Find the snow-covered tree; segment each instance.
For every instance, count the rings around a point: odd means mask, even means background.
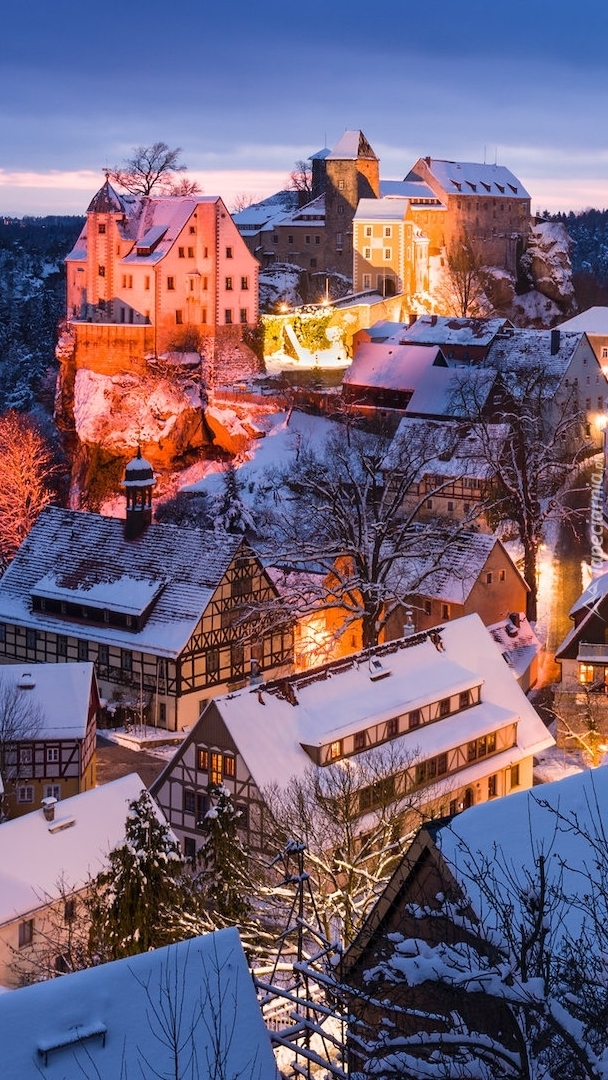
[[[109,853],[109,866],[93,881],[88,903],[91,925],[89,950],[92,956],[103,962],[131,955],[178,940],[180,935],[168,918],[169,912],[179,910],[183,894],[182,884],[184,865],[177,842],[168,826],[160,818],[150,795],[144,790],[137,800],[130,803],[124,842]]]
[[[230,461],[224,472],[222,490],[215,500],[214,511],[215,517],[214,522],[216,529],[232,534],[243,534],[250,530],[254,530],[255,524],[253,515],[241,498],[242,484],[239,482],[234,464]]]
[[[424,582],[442,566],[449,566],[449,550],[461,530],[479,513],[479,507],[471,507],[468,521],[420,520],[425,503],[454,481],[454,476],[417,495],[418,483],[430,462],[447,450],[451,434],[444,434],[436,427],[422,428],[404,438],[355,430],[347,424],[336,429],[319,447],[302,443],[289,466],[275,469],[267,478],[264,503],[257,508],[258,547],[274,565],[293,571],[315,571],[314,581],[308,575],[302,595],[293,592],[293,603],[300,615],[320,610],[335,612],[336,634],[341,635],[360,623],[363,648],[377,644],[388,620],[395,609],[411,606],[412,597],[424,591]]]
[[[57,472],[52,448],[33,418],[10,410],[0,417],[0,460],[2,464],[2,483],[0,487],[0,565],[5,568],[29,532],[41,510],[54,499],[54,486]]]
[[[249,899],[252,883],[247,871],[249,860],[238,834],[240,812],[234,805],[230,792],[222,785],[210,785],[209,790],[210,805],[200,825],[201,833],[201,844],[196,857],[196,886],[202,890],[206,906],[211,909],[215,928],[245,922],[253,909]]]
[[[439,289],[439,299],[447,314],[452,314],[462,318],[487,314],[488,303],[484,289],[484,262],[482,254],[471,239],[465,235],[453,241],[447,252],[442,285]]]
[[[574,809],[562,809],[560,801],[536,799],[548,811],[549,827],[541,834],[530,831],[533,859],[524,863],[497,845],[485,845],[483,854],[458,840],[457,872],[445,886],[407,904],[402,915],[405,932],[390,932],[351,999],[359,1018],[350,1032],[360,1068],[355,1075],[387,1080],[424,1076],[430,1080],[471,1077],[483,1080],[606,1080],[608,1073],[608,847],[600,804],[587,794]],[[586,855],[571,862],[572,844],[582,849]],[[596,823],[591,824],[586,810],[591,810]]]
[[[415,765],[415,758],[395,741],[328,766],[311,768],[302,776],[293,778],[283,785],[277,783],[265,791],[265,798],[276,824],[276,846],[279,850],[292,840],[306,847],[306,870],[312,885],[318,917],[325,936],[330,939],[338,935],[343,942],[349,942],[381,892],[403,851],[426,816],[420,794],[407,783],[406,775]]]
[[[148,196],[155,190],[164,195],[186,195],[199,193],[200,187],[196,182],[177,175],[186,172],[187,166],[180,160],[181,148],[171,148],[163,141],[145,147],[141,146],[134,148],[130,158],[126,159],[122,166],[116,166],[109,170],[109,178],[129,193]]]

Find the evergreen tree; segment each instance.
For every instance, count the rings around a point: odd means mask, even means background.
[[[215,527],[231,534],[241,534],[254,529],[254,520],[250,511],[246,506],[241,497],[242,486],[238,479],[234,465],[231,461],[225,471],[223,479],[223,489],[216,501],[216,512]]]
[[[240,813],[234,805],[229,791],[223,785],[209,785],[210,806],[201,824],[203,839],[197,855],[197,861],[200,867],[197,882],[204,894],[206,905],[216,926],[220,927],[246,921],[251,912],[251,905],[247,897],[251,890],[247,872],[248,857],[239,838],[238,830]]]
[[[109,869],[100,873],[94,883],[88,903],[91,920],[90,951],[99,963],[114,960],[168,944],[180,936],[167,919],[168,912],[179,909],[183,894],[183,862],[178,845],[168,825],[161,820],[149,793],[144,790],[137,800],[130,803],[126,824],[125,841],[109,854]]]

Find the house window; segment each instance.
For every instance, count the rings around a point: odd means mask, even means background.
[[[43,798],[53,798],[60,802],[61,796],[61,785],[57,784],[45,784],[43,787]]]
[[[209,809],[209,799],[207,795],[202,793],[197,793],[196,800],[196,824],[199,828],[203,823]]]
[[[445,775],[447,772],[447,753],[443,753],[437,756],[437,775]]]
[[[408,717],[408,727],[411,729],[419,726],[421,722],[421,713],[419,709],[416,709],[409,712]]]
[[[227,246],[229,247],[226,247],[226,258],[228,259],[232,259],[233,255],[233,249],[231,246]]]
[[[233,288],[233,277],[229,276],[225,278],[225,289],[230,292]]]
[[[510,787],[513,788],[519,786],[520,782],[520,776],[519,763],[518,763],[511,766],[510,773]]]
[[[144,289],[149,291],[150,287],[150,278],[148,274],[144,278]]]
[[[79,638],[78,643],[78,660],[82,662],[87,662],[89,658],[89,650],[88,641]]]
[[[20,923],[18,929],[18,946],[20,949],[29,945],[33,942],[34,920],[32,919],[28,919]]]
[[[175,321],[177,325],[179,325],[183,324],[183,312],[180,308],[175,311]]]
[[[432,601],[427,599],[423,601],[423,607],[425,615],[431,616],[432,610]]]
[[[355,751],[360,751],[365,749],[366,743],[366,731],[360,731],[355,733],[354,740],[354,747]]]
[[[272,243],[274,244],[278,244],[278,234],[277,236],[276,234],[272,236]]]
[[[442,607],[442,619],[446,620],[450,618],[450,605],[443,602]]]
[[[17,802],[21,804],[29,804],[34,802],[34,788],[30,785],[19,785],[17,788]]]
[[[499,571],[499,581],[503,583],[506,579],[506,570],[502,569],[500,570]]]
[[[170,291],[174,291],[175,289],[175,280],[173,276],[169,276],[168,278],[167,276],[167,290]]]
[[[67,657],[67,637],[63,635],[58,635],[56,641],[56,647],[57,655]]]
[[[236,809],[238,817],[237,824],[237,828],[242,829],[249,829],[249,808],[247,804],[240,803],[236,805]]]
[[[179,246],[181,247],[178,247],[178,257],[180,258],[184,258],[185,256],[185,249],[183,246]]]
[[[425,506],[428,510],[433,508],[433,501],[432,499],[427,499],[429,500],[426,500]]]
[[[121,669],[126,672],[131,672],[133,665],[133,655],[131,650],[127,650],[121,649]]]
[[[242,278],[241,276],[241,289],[245,291],[249,289],[249,279],[247,276],[243,276]]]
[[[55,763],[59,762],[59,747],[51,746],[46,747],[46,759],[47,763]]]
[[[36,630],[32,629],[26,629],[26,649],[29,651],[35,651],[37,642],[37,634]]]
[[[207,749],[198,748],[197,757],[197,769],[200,771],[208,772],[209,766],[209,753]]]
[[[288,243],[289,245],[293,245],[294,240],[293,239],[293,235],[288,235]]]
[[[391,238],[392,234],[392,227],[390,226],[385,226],[384,229],[384,237],[387,238]]]
[[[396,737],[399,733],[399,721],[397,717],[388,720],[387,725],[387,738],[392,738]]]
[[[98,276],[103,277],[105,277],[105,265],[100,264],[98,267]]]
[[[206,659],[206,670],[208,678],[217,678],[219,674],[220,660],[218,648],[211,648],[207,650]]]
[[[100,644],[98,647],[98,663],[100,666],[107,667],[109,664],[109,646],[106,644]]]
[[[315,245],[320,245],[320,236],[316,235],[315,238]]]
[[[101,236],[102,235],[106,233],[106,224],[104,223],[99,223],[98,228],[98,232]]]
[[[365,229],[365,236],[367,237],[371,237],[372,235],[372,227],[370,226],[366,226]]]
[[[223,763],[224,775],[225,777],[234,778],[235,776],[236,760],[234,756],[230,755],[224,755]]]
[[[392,249],[388,247],[384,248],[384,260],[386,261],[390,261],[392,257]]]
[[[184,837],[184,855],[186,859],[194,859],[196,856],[196,840],[192,837]]]
[[[451,708],[451,700],[449,697],[440,700],[439,705],[439,717],[444,717],[450,714]]]
[[[195,814],[195,792],[186,788],[183,793],[183,809],[184,813]]]
[[[487,572],[485,576],[485,580],[486,584],[491,585],[493,582],[493,573],[491,572]]]
[[[343,178],[338,180],[338,185],[337,185],[339,190],[344,190],[345,186],[345,182]]]
[[[602,359],[608,359],[608,348],[607,346],[603,346],[601,350],[601,355]]]
[[[447,504],[447,511],[451,513],[454,512],[454,502],[452,501],[448,501]]]
[[[328,756],[330,760],[336,760],[342,756],[342,744],[341,740],[336,740],[330,744],[329,748],[329,752]]]
[[[371,287],[371,275],[369,274],[364,274],[363,277],[363,288],[366,289],[370,289]]]
[[[231,309],[225,309],[225,324],[228,325],[232,324],[233,320],[232,316],[233,314]]]
[[[459,696],[459,708],[463,709],[468,707],[470,703],[470,695],[468,690],[462,691]]]
[[[212,752],[210,756],[210,783],[213,785],[220,785],[223,779],[222,760],[222,754],[218,752]]]
[[[161,727],[166,727],[167,717],[167,708],[165,703],[159,703],[159,723]]]
[[[365,249],[364,247],[364,257],[367,261],[371,260],[371,249],[370,247],[366,247]]]
[[[201,311],[201,323],[206,325],[207,321],[207,311],[204,307]]]
[[[20,765],[31,765],[32,761],[32,751],[31,747],[21,747],[19,751],[19,761]]]
[[[188,258],[194,258],[195,254],[194,247],[189,246],[187,250]]]
[[[342,232],[336,232],[336,250],[341,251],[343,247],[343,236]]]
[[[310,265],[313,269],[317,267],[317,259],[316,257],[310,259]]]
[[[247,324],[248,320],[248,309],[244,308],[240,308],[240,324]]]
[[[579,663],[579,681],[583,684],[592,684],[595,680],[595,667],[591,664]]]
[[[306,235],[305,238],[305,243],[309,245],[311,240],[310,235]]]
[[[492,798],[497,796],[498,792],[497,781],[497,776],[498,775],[494,774],[488,777],[488,798]]]

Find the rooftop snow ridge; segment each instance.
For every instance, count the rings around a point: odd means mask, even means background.
[[[298,704],[296,690],[329,678],[333,675],[355,668],[376,658],[389,656],[403,649],[410,648],[430,640],[441,652],[441,635],[444,628],[440,626],[380,645],[371,647],[352,656],[332,661],[313,669],[252,687],[248,692],[267,693],[283,699],[294,705]]]

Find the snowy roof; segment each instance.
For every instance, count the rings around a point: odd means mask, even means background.
[[[466,412],[464,396],[458,392],[463,387],[467,394],[473,397],[479,407],[483,407],[489,399],[496,380],[496,372],[487,370],[433,366],[423,371],[407,407],[409,414],[432,417],[456,417]]]
[[[283,190],[232,215],[233,220],[242,234],[257,233],[263,225],[270,221],[277,221],[290,212],[297,208],[297,192],[289,190]]]
[[[301,207],[293,209],[278,216],[273,216],[263,227],[263,231],[268,232],[279,226],[307,227],[309,228],[325,224],[325,195],[322,194]]]
[[[401,419],[387,456],[386,467],[390,468],[398,462],[400,448],[410,440],[422,440],[436,438],[437,456],[424,461],[418,476],[435,475],[447,478],[464,476],[482,479],[492,475],[494,470],[488,459],[490,455],[495,461],[510,432],[508,424],[493,424],[486,427],[483,433],[486,442],[482,443],[481,434],[475,427],[458,421],[425,419],[407,416]]]
[[[407,198],[378,199],[365,198],[360,199],[353,220],[402,221],[407,213],[409,202]]]
[[[90,703],[94,682],[94,665],[89,662],[78,662],[67,664],[30,664],[26,663],[9,664],[0,666],[0,686],[8,685],[21,686],[21,692],[32,705],[39,722],[34,733],[28,734],[28,739],[83,739],[86,733]]]
[[[492,534],[463,530],[446,545],[446,541],[432,538],[423,534],[425,551],[420,554],[397,559],[392,565],[388,583],[395,597],[403,596],[414,591],[421,595],[460,605],[465,603],[496,546],[502,549],[506,557],[511,561],[506,550],[499,539]],[[519,572],[513,563],[513,571],[520,577]],[[522,577],[522,584],[527,587]]]
[[[582,333],[557,330],[515,329],[506,334],[495,337],[491,344],[484,362],[485,367],[492,367],[504,373],[517,374],[540,366],[549,378],[555,391],[565,376],[583,337]],[[517,393],[517,381],[509,380],[509,387],[513,393]],[[589,346],[590,355],[594,354]]]
[[[144,626],[136,631],[86,622],[86,637],[93,642],[118,643],[128,649],[148,651],[161,656],[177,657],[185,646],[242,542],[241,537],[173,526],[152,524],[135,539],[124,539],[124,521],[91,513],[46,507],[0,581],[0,621],[78,637],[74,621],[59,614],[31,610],[31,594],[52,596],[128,613],[141,612],[143,604],[155,600]]]
[[[570,617],[575,619],[575,624],[569,631],[556,649],[555,658],[559,660],[567,657],[567,653],[571,645],[583,638],[589,625],[600,608],[608,593],[608,571],[593,578],[589,584],[572,606],[569,612]]]
[[[529,194],[510,170],[503,166],[470,162],[457,162],[434,158],[426,160],[429,170],[448,194],[485,196],[529,199]],[[416,179],[417,175],[413,171],[405,178],[409,180]]]
[[[518,622],[514,622],[511,618],[506,619],[491,625],[488,629],[495,641],[501,653],[512,669],[515,676],[519,678],[529,669],[534,657],[540,653],[543,647],[527,619],[523,613],[515,613],[518,617]]]
[[[501,318],[484,319],[480,318],[462,318],[446,316],[427,316],[418,317],[411,325],[406,324],[394,331],[399,340],[424,344],[453,345],[489,346],[496,336],[506,326],[510,325],[507,319]]]
[[[311,760],[302,745],[317,746],[404,713],[452,693],[482,684],[482,702],[444,721],[417,728],[400,736],[405,747],[429,756],[466,739],[473,730],[489,731],[511,719],[518,720],[516,757],[531,754],[553,744],[553,739],[518,685],[478,615],[474,614],[447,623],[441,630],[445,651],[439,652],[426,634],[417,635],[415,644],[407,638],[376,649],[285,680],[293,692],[292,705],[288,694],[269,692],[261,686],[217,698],[209,708],[216,708],[260,789],[280,778],[285,781],[310,769]],[[371,678],[370,656],[378,658],[390,674],[376,681]]]
[[[503,929],[495,924],[496,912],[487,905],[483,889],[479,889],[479,874],[470,873],[471,863],[483,864],[484,859],[497,868],[497,880],[506,882],[506,875],[512,875],[510,884],[535,880],[534,860],[543,853],[547,882],[558,884],[560,895],[579,896],[583,887],[589,890],[587,875],[593,875],[597,859],[590,837],[603,847],[608,826],[608,768],[585,771],[523,792],[511,794],[507,801],[501,799],[470,808],[446,825],[433,828],[434,841],[459,882],[463,884],[488,932]],[[561,935],[568,935],[571,941],[577,941],[583,915],[581,906],[568,903],[561,906],[560,916],[552,926],[554,948]],[[512,920],[519,921],[519,890],[509,887],[509,902],[514,905]],[[578,823],[569,827],[563,817]],[[556,817],[555,810],[563,816],[561,824]]]
[[[438,347],[414,345],[404,345],[369,342],[359,346],[351,364],[343,376],[343,384],[399,390],[414,390],[426,370],[438,362],[446,364]]]
[[[415,204],[424,201],[426,207],[445,210],[445,205],[441,203],[437,196],[425,182],[420,180],[405,179],[397,181],[393,180],[382,180],[380,186],[381,197],[385,199],[404,198]]]
[[[128,804],[139,797],[146,786],[135,772],[121,778],[58,802],[53,822],[48,822],[40,809],[0,824],[0,926],[35,911],[61,895],[61,881],[69,891],[84,888],[89,876],[95,876],[106,866],[108,853],[124,840]],[[164,820],[162,812],[156,809],[159,819]],[[76,665],[61,665],[69,669]]]
[[[363,134],[360,130],[346,130],[331,151],[326,157],[327,160],[341,160],[362,158],[377,160],[376,156],[369,143]]]
[[[560,324],[560,329],[564,331],[575,331],[598,335],[608,335],[608,307],[604,306],[594,306],[565,321]]]
[[[93,1075],[99,1080],[117,1080],[121,1076],[247,1076],[277,1080],[278,1073],[268,1032],[265,1027],[246,959],[235,927],[230,928],[0,994],[0,1024],[5,1075],[24,1080],[42,1075],[50,1080],[77,1080]],[[172,1020],[178,1023],[181,1042],[176,1061],[170,1041]]]

